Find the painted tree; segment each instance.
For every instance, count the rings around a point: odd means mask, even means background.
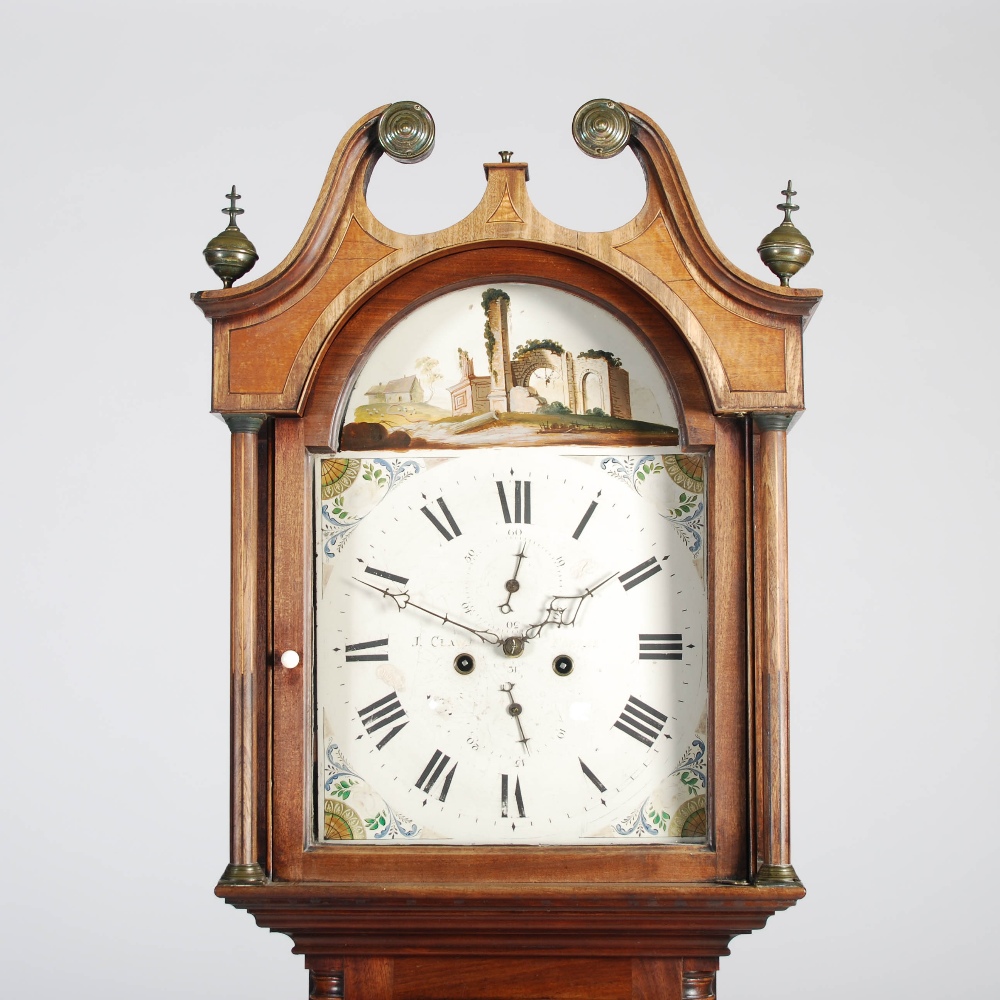
[[[439,371],[439,361],[429,356],[424,356],[416,360],[416,368],[422,383],[426,391],[426,401],[431,402],[434,390],[434,384],[443,378]]]

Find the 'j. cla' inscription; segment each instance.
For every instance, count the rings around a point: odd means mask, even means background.
[[[416,635],[412,644],[413,647],[423,647],[428,646],[432,648],[455,647],[456,645],[455,641],[450,637],[436,635],[426,636]]]

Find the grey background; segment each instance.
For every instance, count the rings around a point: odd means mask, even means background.
[[[984,3],[726,2],[286,2],[30,3],[7,3],[0,31],[3,154],[0,158],[3,448],[0,856],[4,859],[0,979],[8,996],[305,998],[306,978],[285,937],[270,936],[211,895],[227,858],[228,431],[209,414],[209,327],[186,295],[216,284],[199,251],[224,224],[222,194],[237,182],[263,275],[286,255],[303,227],[339,138],[368,109],[404,97],[428,104],[440,130],[435,156],[414,169],[381,162],[369,190],[374,212],[404,233],[441,228],[469,212],[483,191],[481,163],[505,147],[531,163],[530,193],[541,212],[568,227],[600,229],[624,223],[642,203],[643,181],[633,158],[591,162],[571,145],[569,120],[587,98],[609,96],[638,106],[662,126],[674,144],[710,234],[735,265],[764,278],[754,247],[780,217],[773,207],[789,175],[799,191],[797,220],[818,251],[799,282],[828,293],[806,335],[807,413],[790,435],[794,859],[810,895],[760,933],[736,941],[718,980],[722,998],[998,995],[1000,977],[989,953],[995,930],[997,800],[996,411],[997,5]]]

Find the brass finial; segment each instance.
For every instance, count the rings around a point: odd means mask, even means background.
[[[500,157],[502,163],[510,163],[513,152],[508,150],[501,150],[498,154]]]
[[[799,210],[799,206],[792,203],[792,197],[797,194],[790,179],[786,188],[782,192],[785,196],[785,202],[775,206],[785,214],[782,223],[764,237],[757,249],[762,261],[779,279],[781,285],[787,287],[790,278],[809,262],[813,254],[811,243],[795,226],[791,221],[791,212]]]
[[[236,201],[241,198],[234,185],[227,196],[230,206],[220,211],[229,215],[229,224],[225,230],[209,241],[203,253],[208,264],[222,281],[225,288],[230,288],[234,280],[238,279],[252,269],[258,259],[255,248],[250,240],[244,235],[236,224],[236,216],[244,213],[244,209],[236,207]]]

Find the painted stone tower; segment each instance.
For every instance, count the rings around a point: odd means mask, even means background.
[[[495,412],[506,412],[510,410],[510,392],[514,385],[509,343],[509,295],[500,289],[490,288],[483,295],[483,305],[487,315],[485,331],[490,364],[491,389],[488,396],[489,408]]]
[[[466,351],[459,349],[460,381],[450,388],[453,415],[509,412],[522,413],[547,412],[544,407],[562,406],[564,412],[580,415],[593,414],[631,420],[630,375],[610,351],[592,349],[574,354],[552,340],[530,341],[511,351],[509,314],[510,296],[503,289],[489,288],[483,293],[482,300],[485,316],[484,337],[490,369],[488,375],[475,375],[473,360]]]

